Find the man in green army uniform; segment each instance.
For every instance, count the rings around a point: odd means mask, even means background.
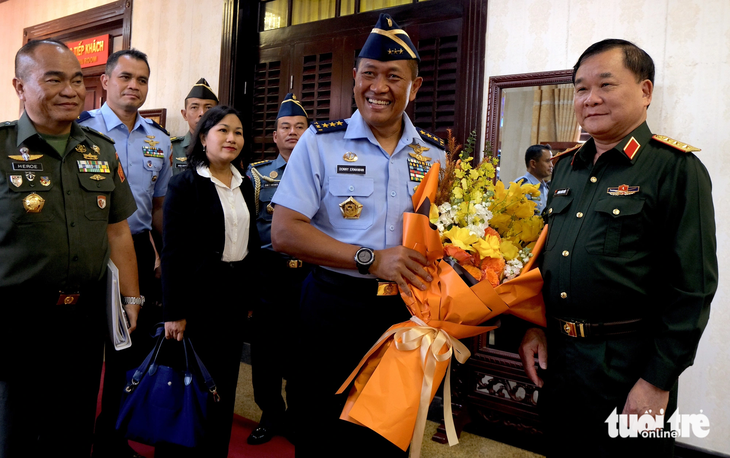
[[[714,214],[709,173],[693,153],[699,149],[651,132],[645,120],[653,91],[654,65],[650,55],[626,40],[608,39],[592,45],[580,57],[572,72],[575,86],[574,107],[579,124],[593,137],[582,145],[557,156],[547,208],[549,232],[541,264],[548,329],[533,328],[526,332],[520,351],[527,375],[541,388],[538,404],[544,415],[550,457],[673,456],[674,440],[666,422],[676,410],[679,374],[693,363],[699,340],[706,325],[718,278]],[[645,425],[630,433],[621,414],[642,417]],[[654,423],[667,434],[655,434]],[[533,363],[537,353],[540,375]],[[617,433],[622,422],[624,434]]]
[[[189,125],[189,130],[184,136],[174,137],[171,140],[173,151],[171,158],[172,171],[173,176],[184,171],[187,167],[187,163],[186,150],[191,142],[191,137],[194,132],[199,120],[207,110],[219,104],[219,100],[212,90],[207,82],[204,78],[200,78],[190,91],[185,100],[185,108],[180,111],[182,115]]]
[[[139,298],[135,252],[127,219],[137,208],[111,141],[105,136],[74,122],[83,109],[86,93],[79,61],[63,43],[52,40],[27,42],[16,54],[13,85],[26,110],[20,119],[0,125],[0,220],[0,295],[2,302],[0,313],[0,439],[0,457],[89,456],[104,346],[107,261],[111,258],[119,269],[121,293],[126,297]],[[136,326],[139,305],[126,306],[132,329]]]

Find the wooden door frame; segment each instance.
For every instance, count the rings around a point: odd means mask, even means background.
[[[91,36],[101,30],[119,27],[121,22],[123,40],[122,49],[128,49],[131,44],[132,8],[134,0],[118,0],[112,3],[94,8],[33,26],[25,28],[23,32],[23,44],[35,39],[53,38],[63,40],[79,37],[87,34]]]

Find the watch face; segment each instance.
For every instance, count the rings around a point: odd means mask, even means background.
[[[357,254],[357,258],[360,263],[367,264],[371,262],[373,258],[372,252],[368,250],[359,250]]]

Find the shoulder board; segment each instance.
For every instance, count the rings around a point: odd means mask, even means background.
[[[81,128],[86,131],[99,136],[113,144],[116,142],[111,138],[104,134],[90,127],[82,125],[80,125]]]
[[[438,147],[442,149],[446,149],[446,144],[445,140],[435,135],[424,130],[419,128],[418,132],[423,140]]]
[[[267,165],[273,162],[273,160],[262,160],[264,161],[260,161],[253,163],[250,164],[250,167],[256,167],[264,165]]]
[[[17,121],[5,121],[7,122],[0,123],[0,128],[3,128],[15,126],[17,123]]]
[[[652,139],[660,142],[674,148],[686,153],[701,151],[701,149],[692,146],[687,144],[662,135],[653,135]]]
[[[567,149],[564,151],[558,154],[553,156],[551,159],[552,162],[555,163],[561,158],[571,156],[573,156],[578,149],[580,149],[583,145],[583,143],[579,144]]]
[[[78,121],[79,123],[87,120],[91,118],[92,117],[89,111],[83,111],[79,116],[77,119],[77,123]]]
[[[181,141],[186,137],[182,136],[174,136],[176,137],[171,137],[170,140],[172,142]]]
[[[151,124],[163,132],[168,136],[170,136],[170,133],[163,127],[159,124],[153,120],[148,118],[143,118],[147,123]]]
[[[344,118],[337,120],[332,120],[322,123],[315,121],[311,124],[315,127],[317,135],[318,134],[346,130],[348,125]]]

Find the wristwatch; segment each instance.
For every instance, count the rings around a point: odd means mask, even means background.
[[[374,263],[374,252],[371,248],[361,247],[356,253],[354,259],[356,263],[357,267],[359,273],[364,274],[368,274],[370,266]]]
[[[145,302],[145,297],[143,296],[139,296],[137,297],[122,297],[123,304],[126,305],[138,305],[142,308]]]

